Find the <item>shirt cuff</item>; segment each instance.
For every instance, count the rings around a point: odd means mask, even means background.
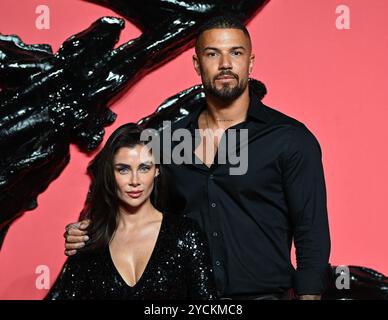
[[[297,270],[294,277],[294,290],[297,295],[317,295],[322,294],[325,290],[327,288],[328,284],[330,265],[322,271],[314,269],[307,269]]]

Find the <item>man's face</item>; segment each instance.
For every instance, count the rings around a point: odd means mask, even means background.
[[[242,30],[236,29],[212,29],[204,32],[200,37],[197,48],[196,53],[193,57],[194,66],[197,72],[201,77],[206,94],[217,98],[222,101],[229,102],[234,100],[240,96],[247,88],[249,74],[253,68],[254,57],[251,53],[251,45],[249,39]]]

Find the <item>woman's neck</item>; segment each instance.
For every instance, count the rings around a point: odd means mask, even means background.
[[[160,212],[156,210],[156,208],[152,205],[150,199],[140,206],[135,208],[131,208],[123,206],[119,207],[119,211],[117,225],[117,229],[132,229],[132,228],[155,219],[160,215]]]

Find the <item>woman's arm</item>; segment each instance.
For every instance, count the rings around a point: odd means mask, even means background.
[[[83,263],[82,254],[78,254],[80,255],[69,257],[67,260],[61,272],[47,296],[46,295],[45,300],[76,300],[85,299],[85,292],[87,288],[87,284]]]
[[[215,283],[208,246],[207,238],[196,222],[190,219],[185,219],[185,232],[182,243],[184,248],[186,258],[187,280],[189,299],[202,300],[211,300],[216,299],[216,292]]]

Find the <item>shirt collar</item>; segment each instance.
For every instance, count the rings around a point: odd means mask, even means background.
[[[267,107],[263,104],[255,93],[250,90],[250,101],[247,113],[247,120],[251,119],[265,123],[267,123],[270,121],[270,117],[266,109]],[[180,127],[187,127],[191,125],[197,125],[198,119],[200,114],[206,107],[206,101],[204,98],[187,116],[180,120]]]
[[[264,105],[256,94],[250,90],[250,103],[249,105],[247,114],[247,118],[252,118],[259,121],[266,123],[267,123],[271,120],[269,115],[267,111],[267,107]]]

